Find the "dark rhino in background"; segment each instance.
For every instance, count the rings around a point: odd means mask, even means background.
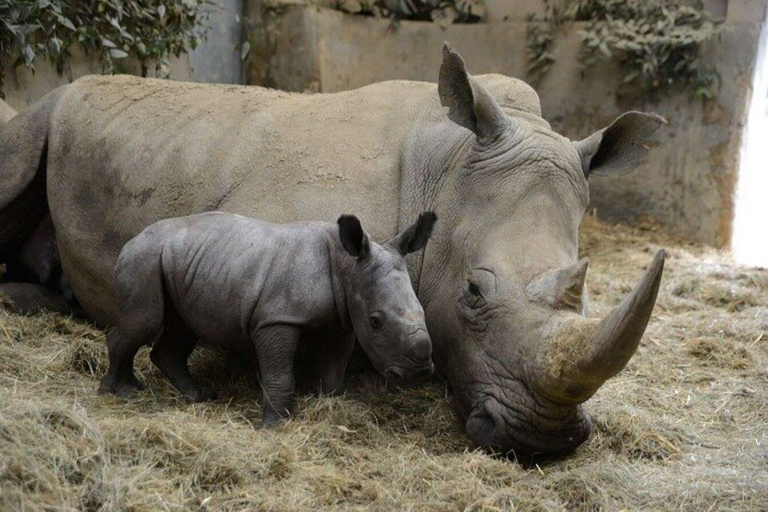
[[[655,115],[630,111],[585,140],[574,142],[553,132],[541,115],[537,93],[522,81],[498,75],[469,76],[461,57],[446,44],[438,85],[394,80],[336,94],[301,95],[254,87],[191,84],[129,77],[87,77],[56,90],[9,121],[0,135],[0,249],[10,261],[49,211],[63,271],[82,308],[100,324],[114,324],[117,310],[111,277],[121,247],[145,227],[163,218],[220,210],[276,222],[335,219],[343,211],[355,211],[374,239],[388,239],[425,209],[441,218],[424,252],[409,260],[415,288],[425,311],[437,369],[451,380],[457,412],[477,445],[505,452],[554,454],[572,451],[588,437],[592,424],[580,405],[625,366],[635,351],[653,309],[665,257],[659,252],[637,285],[614,311],[602,320],[586,320],[585,260],[578,261],[578,227],[589,202],[588,181],[593,175],[615,175],[632,171],[648,152],[645,143],[665,120]]]

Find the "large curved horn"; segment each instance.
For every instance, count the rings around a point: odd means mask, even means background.
[[[635,352],[649,320],[655,303],[664,265],[665,252],[661,249],[656,254],[651,264],[638,284],[622,302],[602,320],[585,320],[577,315],[570,315],[566,318],[555,318],[544,334],[542,345],[536,357],[536,380],[538,390],[550,399],[565,403],[581,403],[591,397],[604,382],[622,370]]]

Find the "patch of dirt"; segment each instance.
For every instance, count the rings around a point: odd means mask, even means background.
[[[256,430],[260,415],[253,372],[203,350],[194,355],[193,371],[218,390],[222,398],[212,403],[192,406],[179,399],[165,379],[152,367],[144,350],[137,360],[138,373],[149,389],[129,399],[98,396],[95,391],[107,361],[104,332],[53,314],[23,317],[0,311],[0,510],[53,508],[79,510],[302,510],[327,508],[385,510],[743,509],[768,510],[768,271],[734,266],[726,254],[668,236],[651,222],[636,228],[604,225],[589,217],[582,226],[582,252],[592,259],[588,279],[591,317],[603,316],[630,290],[659,247],[668,249],[668,259],[656,309],[636,357],[585,405],[596,423],[592,437],[571,456],[529,467],[476,452],[453,418],[448,391],[441,382],[413,388],[397,388],[372,375],[353,376],[343,397],[319,399],[301,396],[294,420],[275,431]]]

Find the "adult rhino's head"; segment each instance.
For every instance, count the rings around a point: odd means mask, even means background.
[[[631,171],[648,153],[644,143],[664,121],[660,116],[634,112],[624,114],[606,128],[577,143],[552,132],[543,119],[527,114],[508,116],[484,87],[468,76],[463,59],[446,45],[439,80],[439,97],[454,128],[444,126],[439,143],[452,148],[444,158],[449,173],[435,200],[441,221],[426,253],[419,285],[438,368],[450,378],[460,416],[470,437],[480,446],[517,455],[565,453],[576,448],[588,437],[592,424],[580,405],[593,395],[606,380],[619,372],[634,354],[653,308],[664,262],[664,252],[658,253],[637,285],[614,311],[601,320],[587,320],[585,278],[589,260],[578,260],[578,227],[589,202],[588,178],[593,175],[617,175]]]

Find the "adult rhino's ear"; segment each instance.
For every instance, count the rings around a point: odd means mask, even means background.
[[[667,124],[666,120],[659,115],[639,112],[627,112],[619,117],[609,126],[576,143],[575,146],[581,158],[584,175],[588,177],[593,174],[601,176],[622,175],[631,172],[645,159],[649,149],[646,143],[654,134],[662,124]]]
[[[432,212],[424,212],[419,216],[418,220],[396,236],[390,244],[404,256],[421,249],[426,245],[427,241],[431,235],[437,216]]]
[[[370,252],[370,241],[368,236],[363,229],[359,220],[355,215],[342,215],[337,222],[339,229],[339,234],[342,245],[347,252],[351,255],[358,258],[365,258]]]
[[[474,132],[479,142],[484,143],[490,142],[506,129],[509,124],[509,120],[500,107],[484,87],[472,80],[469,75],[462,57],[446,42],[443,47],[443,59],[439,74],[438,90],[442,106],[449,108],[448,117],[457,124]]]

